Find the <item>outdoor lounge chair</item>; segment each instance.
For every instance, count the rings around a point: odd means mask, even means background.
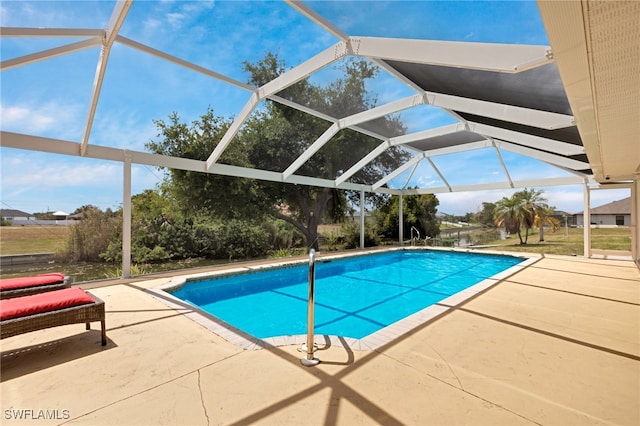
[[[65,277],[62,273],[49,273],[33,276],[14,278],[0,279],[0,299],[4,299],[31,295],[43,292],[63,289],[71,286],[69,277]]]
[[[1,339],[33,331],[70,324],[86,323],[86,330],[90,330],[90,322],[100,321],[102,332],[101,342],[102,346],[106,346],[105,311],[105,306],[103,301],[92,294],[78,288],[69,288],[27,296],[0,300],[0,335]]]

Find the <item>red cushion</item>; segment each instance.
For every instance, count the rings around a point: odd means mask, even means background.
[[[35,286],[59,283],[64,281],[64,275],[61,273],[49,273],[35,276],[1,279],[0,282],[0,291],[5,290],[10,290]]]
[[[92,303],[95,301],[90,294],[79,288],[68,288],[60,290],[42,293],[34,295],[0,300],[0,320],[5,320],[13,318],[22,317],[39,313],[57,310],[69,307]]]

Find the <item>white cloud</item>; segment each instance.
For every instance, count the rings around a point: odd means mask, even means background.
[[[181,28],[183,23],[185,20],[185,15],[181,13],[167,13],[166,16],[166,20],[168,24],[172,27],[172,29],[176,30]]]
[[[30,212],[38,212],[50,209],[56,210],[73,211],[82,205],[91,204],[103,209],[109,208],[116,209],[122,204],[123,188],[123,168],[122,163],[70,157],[26,151],[2,149],[1,162],[2,208],[13,208]],[[162,179],[163,174],[148,166],[132,165],[132,194],[137,194],[146,189],[153,189]]]
[[[144,151],[144,144],[150,141],[156,134],[156,130],[151,120],[140,117],[138,113],[129,109],[125,110],[116,109],[114,108],[104,112],[99,115],[94,122],[92,134],[90,142],[99,145],[105,145],[117,148],[123,148]]]
[[[37,132],[37,131],[48,130],[56,122],[53,116],[49,114],[52,111],[40,110],[32,110],[22,106],[6,107],[0,106],[0,119],[7,128],[27,128]]]
[[[153,32],[157,30],[162,27],[162,23],[160,20],[153,18],[146,18],[142,23],[142,27],[145,33],[148,32]]]
[[[69,188],[88,185],[101,187],[106,185],[110,185],[122,179],[122,166],[118,163],[110,163],[96,164],[92,161],[67,161],[61,160],[57,156],[54,161],[44,161],[40,158],[29,160],[29,157],[12,158],[8,164],[15,170],[8,170],[4,166],[2,183],[3,187],[20,188],[25,193],[32,190],[58,187]]]
[[[12,105],[0,104],[0,118],[3,130],[12,131],[21,133],[40,134],[45,136],[62,138],[73,137],[77,138],[78,133],[81,128],[82,119],[81,112],[81,105],[72,103],[68,103],[62,104],[56,101],[50,101],[39,104],[29,104],[25,103]]]

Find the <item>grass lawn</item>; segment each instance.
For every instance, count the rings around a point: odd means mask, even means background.
[[[0,228],[0,255],[46,253],[55,253],[65,246],[69,228],[64,226],[9,226]],[[545,241],[540,243],[537,228],[530,236],[526,245],[520,245],[516,235],[504,240],[483,240],[482,245],[486,245],[489,250],[567,255],[583,256],[583,229],[573,228],[566,229],[562,228],[554,233],[545,231]],[[631,250],[630,228],[592,228],[592,248],[603,250]],[[119,265],[96,263],[64,264],[64,272],[74,277],[74,281],[83,281],[116,276]],[[2,276],[20,276],[28,274],[50,272],[50,268],[62,268],[58,263],[42,265],[42,271],[29,264],[27,269],[14,271],[4,270]],[[180,269],[201,266],[197,260],[195,264],[170,263],[150,266],[148,272],[159,270]],[[338,226],[325,226],[320,230],[327,235],[341,232]],[[326,250],[325,246],[320,250]]]
[[[534,229],[532,234],[529,235],[527,244],[521,246],[517,235],[512,235],[505,240],[495,240],[484,242],[483,245],[492,245],[491,249],[497,250],[536,253],[566,255],[584,255],[584,246],[583,242],[584,230],[581,228],[560,228],[555,233],[545,230],[544,237],[545,241],[539,243],[539,237],[538,230]],[[631,250],[631,235],[629,227],[621,227],[619,228],[592,228],[592,232],[591,243],[592,249],[609,250]]]
[[[58,250],[64,247],[68,233],[69,228],[65,226],[4,226],[0,228],[0,255],[24,254],[45,253],[54,253]]]

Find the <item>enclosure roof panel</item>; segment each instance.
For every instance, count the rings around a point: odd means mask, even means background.
[[[85,116],[52,134],[33,126],[20,126],[19,120],[2,120],[2,146],[23,149],[260,179],[364,191],[392,191],[393,178],[401,175],[423,159],[490,147],[505,170],[505,184],[513,185],[501,153],[507,151],[558,167],[576,177],[571,183],[628,181],[638,177],[640,162],[640,3],[587,0],[571,2],[539,2],[540,15],[531,18],[543,22],[548,38],[528,44],[526,34],[516,40],[466,41],[480,23],[469,21],[469,32],[453,35],[448,39],[430,39],[429,27],[446,14],[442,2],[410,2],[406,19],[426,22],[423,30],[410,33],[402,30],[403,20],[389,20],[396,12],[386,4],[355,2],[260,2],[255,17],[245,2],[147,2],[126,0],[100,3],[98,20],[74,22],[72,16],[46,23],[29,21],[26,27],[8,25],[0,29],[2,39],[3,107],[23,99],[25,90],[41,80],[31,70],[51,66],[50,80],[66,78],[64,70],[73,70],[64,86],[48,80],[42,87],[40,104],[68,93],[82,93],[85,104],[56,109],[61,118],[72,108],[88,111]],[[109,122],[146,114],[166,114],[179,104],[190,110],[189,99],[204,91],[216,108],[228,108],[232,123],[207,159],[193,160],[148,154],[131,135],[104,132]],[[220,159],[246,124],[270,102],[279,103],[326,121],[326,130],[309,142],[289,167],[258,170],[220,164]],[[299,91],[306,81],[329,89],[346,74],[350,58],[362,59],[381,70],[371,87],[365,87],[369,107],[365,111],[345,105],[330,105]],[[353,162],[352,168],[338,177],[306,176],[296,173],[319,152],[349,134],[347,129],[377,140],[370,152]],[[348,180],[386,150],[399,146],[411,152],[413,159],[371,186]],[[280,75],[258,86],[248,83],[240,64],[255,63],[262,40],[266,48],[286,54],[290,62]],[[140,90],[122,90],[115,79],[128,76],[139,82]],[[400,116],[407,121],[390,130],[384,123]],[[188,13],[196,10],[202,20],[185,26]],[[58,42],[26,45],[19,40],[42,40],[50,38]],[[145,81],[161,81],[163,86],[142,90]],[[158,13],[164,7],[181,7],[181,13]],[[465,6],[481,14],[483,6],[471,2]],[[42,7],[55,9],[57,2],[47,2]],[[483,173],[482,168],[470,168],[469,173]],[[437,170],[446,182],[447,170]],[[117,114],[134,104],[137,109]],[[88,72],[77,78],[79,67]]]

